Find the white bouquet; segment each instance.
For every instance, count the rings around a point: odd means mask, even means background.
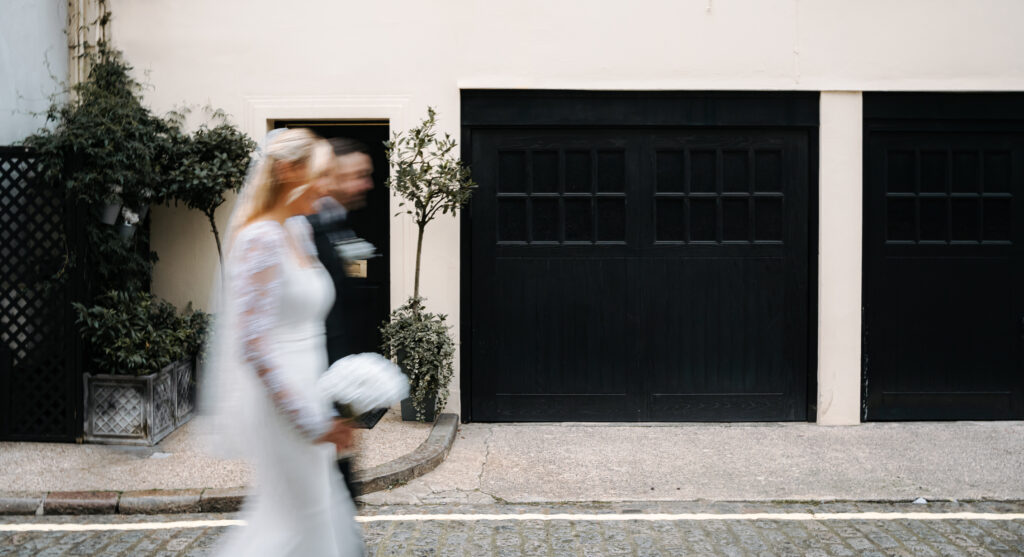
[[[354,417],[376,409],[389,407],[409,396],[409,380],[396,364],[377,353],[362,353],[347,356],[335,362],[320,378],[317,383],[319,391],[330,399],[345,417]]]

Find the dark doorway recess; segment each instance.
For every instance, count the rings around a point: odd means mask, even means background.
[[[374,168],[374,187],[367,196],[367,205],[363,208],[349,213],[349,222],[356,234],[373,244],[381,256],[367,260],[366,277],[350,277],[346,279],[344,306],[346,312],[351,312],[351,325],[345,332],[351,337],[349,345],[354,353],[365,352],[380,352],[380,337],[379,328],[390,312],[390,275],[389,196],[385,184],[389,174],[383,143],[389,139],[389,125],[387,120],[363,121],[277,121],[274,127],[306,127],[325,138],[345,137],[362,142],[369,148]]]
[[[463,411],[473,421],[746,421],[805,420],[808,414],[809,336],[812,292],[810,256],[818,95],[801,93],[695,93],[516,91],[462,91],[462,152],[480,186],[463,218]]]
[[[864,332],[863,336],[864,420],[1024,419],[1024,369],[1021,350],[1024,331],[1024,175],[1024,94],[942,94],[872,93],[864,95]]]

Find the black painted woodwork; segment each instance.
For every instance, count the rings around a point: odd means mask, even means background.
[[[864,96],[864,331],[863,336],[864,420],[1024,419],[1024,360],[1021,355],[1024,324],[1024,229],[1019,221],[1024,209],[1024,94],[945,94],[869,93]]]
[[[66,202],[64,192],[49,186],[39,179],[41,172],[34,153],[22,147],[0,147],[0,440],[72,442],[82,433],[82,351],[71,302],[82,300],[84,282],[80,269],[68,266],[68,249],[81,250],[81,216],[76,208]]]
[[[463,154],[480,186],[464,219],[463,393],[470,393],[463,407],[473,421],[700,421],[803,420],[807,418],[809,295],[809,197],[818,96],[801,94],[520,92],[516,91],[463,91]]]
[[[387,121],[355,121],[341,122],[319,121],[277,121],[274,127],[307,127],[324,138],[344,137],[360,141],[368,147],[374,168],[374,188],[368,193],[366,207],[349,212],[348,219],[350,225],[357,235],[373,244],[381,256],[368,260],[366,278],[348,277],[345,282],[344,309],[352,315],[345,330],[350,339],[347,345],[356,352],[381,352],[380,327],[390,312],[390,233],[389,194],[385,186],[389,172],[383,142],[389,139],[389,126]]]

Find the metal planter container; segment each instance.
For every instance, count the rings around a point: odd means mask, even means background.
[[[401,413],[403,421],[418,421],[415,408],[410,397],[401,401]],[[422,422],[431,423],[435,421],[436,417],[436,396],[430,399],[425,409]]]
[[[121,203],[107,203],[97,208],[97,212],[100,220],[103,224],[113,225],[116,223],[121,212],[122,207]]]
[[[123,241],[127,242],[135,235],[136,226],[122,223],[116,225],[116,229],[120,237]]]
[[[156,373],[143,376],[99,375],[85,374],[85,441],[93,443],[153,446],[191,418],[195,407],[194,359],[185,359],[170,365]]]

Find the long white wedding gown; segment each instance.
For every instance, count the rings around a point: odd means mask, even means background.
[[[241,511],[247,526],[229,531],[219,554],[235,556],[334,556],[351,557],[365,554],[360,530],[355,521],[355,508],[337,468],[335,446],[312,442],[329,428],[331,416],[330,405],[316,390],[316,380],[327,367],[324,320],[335,298],[331,277],[316,260],[311,234],[305,219],[291,219],[285,227],[270,221],[258,221],[240,230],[232,247],[228,267],[228,298],[238,338],[232,339],[236,358],[244,372],[238,375],[237,429],[255,467],[255,485]]]

